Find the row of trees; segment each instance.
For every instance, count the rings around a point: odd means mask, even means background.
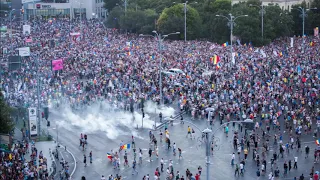
[[[277,4],[270,4],[264,7],[265,11],[264,18],[264,38],[262,38],[261,27],[261,12],[259,6],[261,7],[261,2],[258,0],[250,0],[231,5],[231,0],[190,0],[187,4],[187,40],[198,39],[205,39],[221,43],[230,41],[230,34],[227,19],[215,16],[220,15],[228,16],[230,12],[234,17],[245,14],[249,16],[237,19],[234,28],[234,36],[240,39],[242,43],[252,42],[256,46],[266,44],[275,39],[284,36],[302,35],[302,21],[301,14],[297,8],[302,7],[306,9],[311,8],[307,13],[308,15],[305,22],[305,35],[313,34],[313,28],[320,26],[320,0],[315,0],[310,4],[304,3],[292,6],[292,10],[284,9],[280,8]],[[184,39],[184,1],[176,2],[173,0],[129,0],[125,1],[119,0],[105,0],[105,8],[109,10],[109,15],[107,21],[108,26],[112,28],[118,28],[126,30],[130,32],[137,33],[150,34],[152,30],[156,30],[162,33],[181,32],[180,36],[174,38]],[[124,2],[127,2],[125,6]]]

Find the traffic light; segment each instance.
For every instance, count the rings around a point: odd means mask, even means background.
[[[44,109],[44,117],[47,121],[48,119],[49,113],[49,109],[50,108],[46,107]]]
[[[144,119],[145,117],[145,113],[143,111],[142,115]]]

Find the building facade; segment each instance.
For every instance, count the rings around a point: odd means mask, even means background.
[[[106,17],[106,11],[103,7],[103,0],[24,0],[20,0],[22,3],[22,7],[24,10],[24,16],[28,19],[32,19],[36,17],[45,18],[81,18],[91,19],[94,18],[102,18]]]
[[[279,5],[279,6],[281,9],[291,11],[292,5],[301,4],[302,2],[306,2],[307,7],[305,8],[310,8],[311,2],[311,0],[262,0],[262,4],[266,6],[270,5],[271,4],[275,5]],[[232,0],[232,4],[235,4],[241,2],[245,2],[245,0]]]

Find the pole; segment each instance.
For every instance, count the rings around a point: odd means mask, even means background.
[[[10,21],[10,41],[11,51],[13,51],[12,38],[12,10],[11,10],[9,15]]]
[[[187,15],[186,17],[187,13],[187,0],[184,4],[184,40],[186,43],[187,33],[187,21],[186,23]]]
[[[81,1],[79,1],[80,7],[80,40],[82,40],[82,12]]]
[[[35,9],[36,11],[35,1],[33,0],[33,11],[34,19],[35,21],[35,15],[36,17],[35,12],[36,12]]]
[[[160,98],[160,105],[162,105],[163,98],[162,89],[162,72],[161,74],[162,64],[161,49],[161,36],[160,34],[157,35],[158,37],[157,36],[158,40],[158,45],[160,56],[159,66],[159,70],[160,76],[159,74],[160,78],[159,82]]]
[[[41,130],[41,123],[40,108],[40,84],[39,69],[39,62],[38,55],[36,55],[36,59],[37,73],[37,93],[38,109],[38,120],[39,132],[38,136],[40,140]]]
[[[58,125],[56,123],[57,135],[57,145],[58,147],[58,142],[59,138],[58,133]]]
[[[211,130],[207,128],[203,130],[202,133],[205,133],[206,137],[206,162],[207,174],[206,179],[209,180],[210,180],[210,163],[211,165],[210,160],[210,144],[209,139],[210,141],[209,137],[211,132],[212,134],[212,130]]]
[[[304,51],[305,37],[304,38],[305,34],[305,9],[304,8],[300,8],[302,9],[302,14],[303,18],[302,16],[303,20],[303,32],[302,36],[303,40],[303,46],[302,44],[303,48],[303,53]]]
[[[264,7],[262,4],[261,14],[262,22],[261,21],[262,25],[261,23],[262,31],[262,42],[264,42]]]
[[[232,45],[233,31],[233,26],[234,22],[232,14],[228,14],[230,15],[230,22],[229,20],[230,24],[230,32],[231,30],[230,37],[230,42],[231,40],[230,45],[231,61],[234,65],[233,58],[233,54],[232,56],[233,51],[232,47],[233,43]]]

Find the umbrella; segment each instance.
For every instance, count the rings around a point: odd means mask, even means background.
[[[319,171],[317,171],[314,173],[319,174]]]

